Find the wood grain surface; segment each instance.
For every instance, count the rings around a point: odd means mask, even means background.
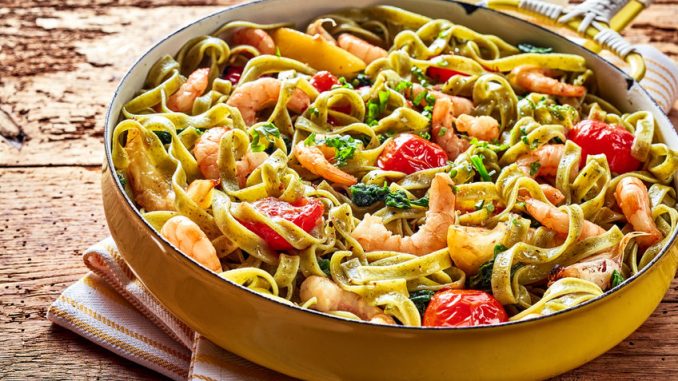
[[[190,21],[238,1],[63,0],[0,0],[0,379],[100,379],[104,380],[157,379],[161,376],[98,347],[70,332],[52,325],[45,318],[46,309],[62,290],[86,272],[80,256],[85,247],[108,235],[101,204],[99,184],[100,166],[103,156],[103,115],[117,82],[132,62],[157,39]],[[624,342],[592,362],[557,379],[561,380],[618,379],[678,379],[678,280],[674,280],[669,292],[651,318]],[[643,13],[624,34],[634,42],[650,42],[678,61],[678,0],[659,0]],[[678,104],[670,115],[674,125],[678,124]]]

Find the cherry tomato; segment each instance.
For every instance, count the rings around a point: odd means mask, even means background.
[[[577,124],[574,128],[569,131],[568,138],[581,147],[582,151],[581,166],[585,164],[588,155],[605,154],[607,158],[611,171],[620,174],[640,169],[641,163],[631,155],[631,149],[634,139],[634,135],[620,127],[609,125],[603,122],[592,120],[583,120]]]
[[[252,205],[261,213],[270,217],[276,217],[284,219],[293,223],[305,231],[310,232],[318,223],[324,211],[323,203],[319,200],[314,198],[303,198],[293,204],[271,197],[255,201]],[[238,220],[240,223],[266,241],[273,250],[288,250],[293,249],[293,246],[271,228],[262,223]]]
[[[441,147],[419,136],[412,134],[406,133],[399,135],[387,144],[378,159],[377,164],[381,169],[388,170],[399,171],[408,174],[422,170],[446,165],[448,159],[447,155]]]
[[[319,71],[311,78],[310,83],[313,86],[320,92],[328,91],[335,85],[339,85],[339,80],[334,75],[327,71]]]
[[[423,326],[448,327],[462,327],[495,324],[508,321],[508,316],[503,307],[493,296],[485,292],[476,290],[460,290],[449,289],[440,291],[433,295],[423,317]]]
[[[244,67],[238,66],[229,66],[226,71],[224,75],[224,79],[230,82],[234,85],[236,85],[239,81],[243,71]]]
[[[467,76],[467,74],[459,72],[454,70],[436,67],[430,66],[427,70],[426,75],[435,81],[439,83],[445,82],[454,75],[458,75]]]

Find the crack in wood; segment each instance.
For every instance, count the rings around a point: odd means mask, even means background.
[[[30,138],[28,136],[19,125],[16,124],[9,114],[2,110],[0,110],[0,136],[7,144],[16,149],[20,150],[24,142]]]

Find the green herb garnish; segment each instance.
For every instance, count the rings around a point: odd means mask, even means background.
[[[343,135],[341,136],[331,136],[324,138],[322,143],[329,147],[335,148],[335,165],[340,166],[346,165],[347,161],[354,157],[355,152],[361,140],[357,140],[348,135]]]
[[[432,297],[436,292],[432,290],[419,290],[411,293],[409,298],[415,305],[421,316],[423,316],[430,301]]]
[[[612,288],[616,287],[625,281],[625,279],[621,273],[617,270],[614,270],[611,277],[611,282]]]
[[[322,258],[318,258],[318,264],[321,270],[328,276],[330,276],[330,260],[328,259]]]
[[[365,86],[370,86],[372,83],[369,77],[363,73],[358,73],[360,74],[357,74],[356,78],[353,79],[352,84],[355,88],[357,88]]]
[[[371,184],[359,183],[350,187],[349,188],[349,193],[354,204],[360,207],[366,207],[383,200],[390,191],[385,183],[383,187]]]
[[[478,173],[481,177],[483,181],[492,181],[491,177],[483,163],[483,159],[481,155],[473,155],[470,157],[470,161]]]
[[[172,135],[169,133],[165,131],[161,131],[153,130],[154,133],[159,139],[163,145],[170,144],[172,141]]]
[[[540,166],[541,168],[541,163],[536,161],[531,163],[530,164],[530,176],[534,176],[538,173]]]
[[[262,152],[267,148],[268,144],[272,138],[279,138],[281,135],[279,129],[271,122],[260,125],[249,132],[252,138],[250,145],[251,150],[254,152]],[[263,139],[266,143],[262,142]]]
[[[522,43],[517,46],[520,51],[524,53],[528,53],[545,54],[553,52],[553,49],[550,47],[541,47],[526,43]]]

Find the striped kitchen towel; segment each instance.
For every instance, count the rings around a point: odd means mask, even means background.
[[[218,347],[192,330],[168,312],[144,287],[135,277],[124,261],[111,238],[107,238],[87,250],[82,258],[91,272],[66,289],[48,309],[47,318],[56,324],[68,329],[121,356],[176,380],[286,380],[291,378],[259,366]]]

